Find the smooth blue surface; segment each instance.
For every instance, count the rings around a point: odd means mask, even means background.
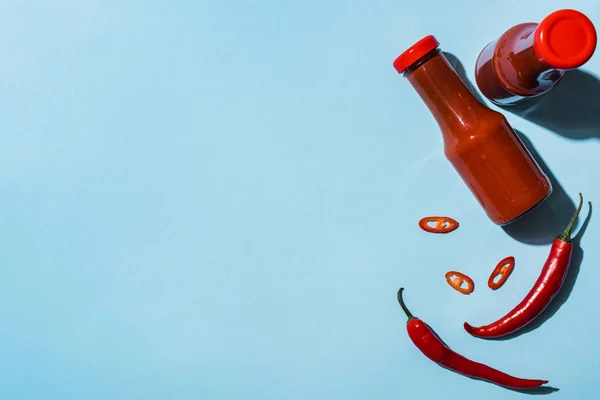
[[[549,244],[508,234],[491,223],[443,156],[438,127],[410,85],[391,68],[394,57],[421,37],[432,32],[463,63],[470,79],[479,50],[512,24],[539,20],[551,11],[569,6],[583,11],[600,25],[598,1],[473,0],[456,2],[360,1],[226,1],[8,0],[0,3],[0,319],[0,399],[395,399],[514,399],[528,396],[465,378],[435,366],[415,349],[405,333],[405,319],[394,297],[399,286],[406,286],[406,302],[458,352],[523,377],[549,379],[560,391],[549,396],[558,399],[597,399],[600,325],[597,307],[600,266],[598,213],[592,217],[580,244],[584,254],[570,297],[540,328],[509,341],[490,342],[472,338],[462,329],[462,322],[485,323],[507,311],[530,289],[548,253]],[[571,210],[579,190],[595,205],[600,193],[598,125],[577,131],[576,140],[506,112],[510,122],[528,137],[568,196],[548,204],[549,213],[538,221],[550,236],[566,222],[563,209]],[[418,218],[433,214],[453,215],[462,227],[447,237],[428,235],[417,229]],[[493,293],[485,285],[494,263],[508,254],[517,257],[516,271],[502,290]],[[470,296],[461,296],[447,286],[443,274],[453,268],[473,276],[478,289]],[[600,76],[600,55],[596,55],[583,70]]]

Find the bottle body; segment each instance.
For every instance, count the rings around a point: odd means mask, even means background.
[[[596,33],[594,25],[584,14],[574,10],[560,10],[551,14],[539,23],[525,23],[514,26],[484,48],[477,59],[475,73],[477,85],[484,96],[494,103],[500,105],[511,105],[548,92],[560,81],[566,70],[576,68],[584,64],[593,55],[596,45]]]
[[[505,225],[515,220],[547,198],[552,193],[552,186],[533,158],[502,115],[483,120],[481,125],[469,139],[456,142],[446,142],[444,147],[446,156],[484,209],[491,220],[498,225]]]
[[[434,50],[405,72],[406,77],[428,107],[437,121],[443,135],[445,155],[493,222],[499,225],[504,225],[513,221],[544,200],[552,191],[551,184],[502,114],[490,109],[478,101],[464,84],[439,50]]]

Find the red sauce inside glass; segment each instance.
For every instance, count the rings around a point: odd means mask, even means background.
[[[595,29],[591,21],[583,14],[574,10],[560,10],[551,14],[540,23],[524,23],[512,27],[496,40],[488,44],[479,55],[476,66],[476,82],[483,95],[493,102],[500,105],[508,105],[548,92],[561,80],[565,70],[579,67],[589,60],[595,50],[597,38]]]
[[[550,182],[512,129],[503,115],[490,109],[477,100],[465,85],[438,48],[439,42],[432,36],[427,36],[397,58],[394,65],[399,72],[403,73],[432,113],[442,131],[445,155],[482,206],[490,219],[499,226],[513,221],[544,200],[553,191]]]

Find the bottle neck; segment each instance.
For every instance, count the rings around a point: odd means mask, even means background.
[[[544,62],[535,49],[534,40],[537,24],[528,23],[515,26],[505,34],[505,39],[501,38],[498,44],[500,46],[497,52],[496,72],[502,84],[515,94],[524,95],[532,95],[542,93],[547,90],[562,76],[563,72]],[[503,65],[502,59],[506,60]]]
[[[438,48],[423,58],[420,62],[405,72],[405,76],[420,96],[435,118],[446,138],[450,135],[455,137],[462,136],[466,132],[478,127],[481,122],[482,112],[489,109],[479,102],[466,86]]]

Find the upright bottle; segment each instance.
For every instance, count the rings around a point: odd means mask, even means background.
[[[442,132],[445,155],[475,196],[491,220],[498,225],[510,223],[544,200],[553,191],[550,182],[512,129],[503,115],[490,109],[477,100],[461,80],[439,49],[439,43],[434,36],[426,36],[403,53],[394,61],[394,67],[407,78],[434,116]]]
[[[508,105],[520,102],[525,99],[546,93],[556,85],[564,74],[565,70],[577,68],[587,62],[594,52],[597,40],[596,31],[592,22],[583,14],[574,10],[559,10],[549,15],[539,23],[525,23],[514,26],[496,40],[488,44],[479,55],[476,65],[476,82],[483,95],[493,102],[500,105]]]

